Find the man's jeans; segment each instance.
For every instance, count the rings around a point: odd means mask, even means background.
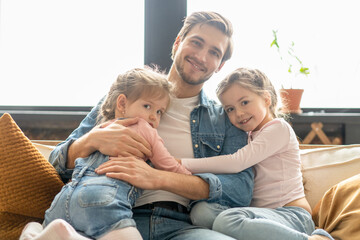
[[[137,227],[141,234],[144,240],[165,240],[169,239],[174,240],[187,240],[191,239],[202,240],[228,240],[233,238],[226,236],[222,234],[205,228],[192,225],[190,219],[189,214],[185,213],[181,213],[163,208],[145,209],[140,209],[134,208],[133,211],[134,214],[133,217],[135,219]]]

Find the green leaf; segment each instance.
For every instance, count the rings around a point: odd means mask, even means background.
[[[271,47],[276,43],[275,39],[274,39],[271,44],[270,47]]]
[[[305,67],[301,67],[299,71],[303,74],[306,74],[304,75],[310,74],[309,69],[310,68]]]
[[[279,50],[279,46],[276,39],[274,39],[270,46],[271,48],[274,44]]]

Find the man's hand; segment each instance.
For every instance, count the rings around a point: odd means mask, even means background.
[[[132,119],[114,120],[110,121],[93,128],[90,132],[84,135],[71,144],[68,151],[68,155],[67,168],[74,168],[75,159],[79,157],[87,157],[92,153],[97,150],[105,155],[114,156],[135,156],[143,159],[152,156],[150,144],[142,137],[127,127],[138,122],[138,118],[130,118]]]
[[[111,157],[110,160],[100,165],[95,171],[99,174],[105,174],[109,177],[125,181],[139,188],[150,190],[165,190],[182,196],[186,198],[194,200],[207,199],[209,196],[209,184],[197,176],[182,174],[160,170],[153,168],[141,159],[134,157]]]
[[[109,161],[106,162],[100,165],[95,171],[99,174],[105,174],[109,177],[125,181],[137,187],[144,189],[152,190],[160,188],[160,177],[161,171],[151,167],[144,160],[131,156],[129,157],[110,157]]]
[[[93,135],[93,143],[97,150],[98,150],[105,155],[112,156],[135,156],[143,159],[152,155],[151,148],[150,144],[141,136],[136,133],[132,130],[126,127],[136,123],[137,123],[138,119],[136,118],[130,118],[132,119],[114,120],[104,123],[90,131]]]

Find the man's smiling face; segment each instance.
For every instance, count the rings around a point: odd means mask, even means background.
[[[206,81],[217,71],[222,67],[221,61],[229,43],[229,40],[227,36],[215,27],[210,25],[205,24],[201,25],[199,24],[194,26],[182,41],[177,41],[176,52],[174,62],[177,71],[183,82],[177,84],[202,85]]]

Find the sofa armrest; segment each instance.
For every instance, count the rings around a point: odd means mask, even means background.
[[[302,169],[304,181],[305,193],[312,209],[322,197],[326,191],[336,184],[359,173],[360,171],[360,144],[354,144],[352,145],[328,145],[306,146],[302,146],[300,151],[302,164],[303,169]]]

